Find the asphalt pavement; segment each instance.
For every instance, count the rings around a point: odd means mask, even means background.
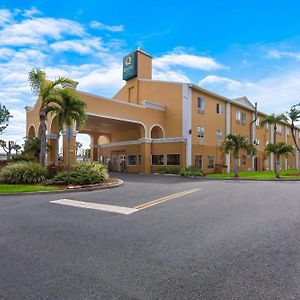
[[[171,299],[300,299],[300,182],[259,182],[209,181],[187,178],[147,175],[116,174],[126,182],[123,186],[112,189],[88,192],[0,197],[0,299]],[[145,203],[155,203],[129,215],[55,204],[49,201],[64,199],[132,208]],[[181,196],[183,191],[193,191]]]

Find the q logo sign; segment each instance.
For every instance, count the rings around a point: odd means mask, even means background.
[[[126,56],[125,65],[127,66],[131,65],[132,61],[131,57],[129,55],[127,58]]]

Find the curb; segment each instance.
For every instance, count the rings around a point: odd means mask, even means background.
[[[209,177],[203,176],[205,177],[195,176],[182,176],[175,174],[165,174],[153,173],[150,175],[156,176],[160,176],[177,177],[186,178],[197,179],[205,181],[205,180],[212,181],[252,181],[263,182],[267,181],[274,182],[300,182],[300,177],[299,179],[295,179],[291,178],[290,179],[286,178],[282,178],[278,179],[274,178],[275,179],[266,178],[266,179],[246,178],[217,178]]]
[[[119,181],[115,184],[99,185],[100,184],[88,186],[84,186],[77,188],[66,189],[50,191],[44,191],[30,192],[10,193],[0,193],[0,196],[19,196],[48,194],[59,194],[64,193],[83,192],[92,191],[106,189],[110,189],[122,186],[124,183],[124,181],[120,179],[116,179]]]

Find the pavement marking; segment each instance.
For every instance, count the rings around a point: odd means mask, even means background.
[[[149,201],[133,207],[134,209],[141,210],[167,201],[181,197],[182,197],[191,193],[201,190],[201,188],[195,188],[193,189],[180,192],[170,195],[163,197],[150,201]]]
[[[138,211],[136,208],[132,208],[119,206],[103,204],[94,203],[78,201],[67,199],[60,199],[58,200],[50,201],[50,203],[62,205],[77,207],[81,208],[85,208],[103,211],[121,214],[128,215]]]

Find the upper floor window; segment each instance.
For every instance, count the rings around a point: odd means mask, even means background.
[[[222,104],[218,103],[216,105],[216,113],[218,114],[222,114]]]
[[[281,134],[282,132],[282,126],[281,125],[277,125],[277,133]]]
[[[198,97],[198,104],[197,102],[198,106],[198,112],[200,113],[204,113],[205,109],[205,99],[202,97]]]
[[[240,111],[236,111],[236,122],[239,123],[240,123],[241,119],[241,112]]]
[[[247,113],[243,112],[242,111],[241,116],[242,125],[245,125],[246,123],[246,114]]]
[[[266,130],[270,129],[269,128],[269,123],[267,121],[265,125]]]
[[[223,136],[222,130],[217,129],[219,130],[216,131],[216,135],[218,140],[222,140]]]
[[[200,138],[205,138],[205,131],[204,127],[198,127],[197,130],[197,136]]]
[[[255,123],[256,125],[256,127],[260,127],[260,120],[261,119],[257,118]]]

